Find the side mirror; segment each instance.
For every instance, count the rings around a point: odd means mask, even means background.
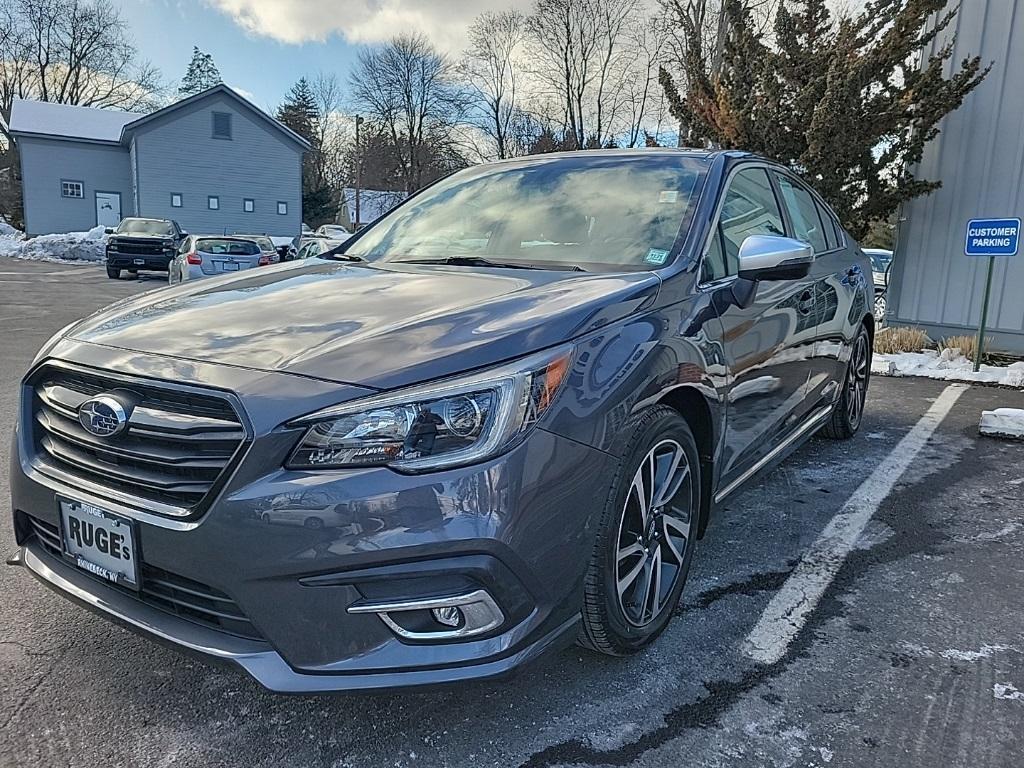
[[[104,229],[104,234],[109,235],[114,234],[115,229],[108,227]]]
[[[738,277],[751,281],[768,280],[788,280],[799,279],[807,276],[814,259],[812,246],[802,241],[782,236],[768,235],[753,235],[746,238],[741,245],[738,256]]]

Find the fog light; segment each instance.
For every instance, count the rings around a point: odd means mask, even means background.
[[[456,628],[462,623],[462,612],[458,607],[452,606],[446,606],[432,609],[432,615],[437,622],[446,626]]]
[[[397,601],[375,602],[362,601],[348,607],[347,612],[353,614],[376,613],[384,623],[400,637],[413,640],[431,640],[438,641],[469,637],[489,632],[501,626],[505,620],[503,613],[487,590],[479,589],[466,594],[443,597],[428,597]],[[446,628],[414,629],[402,625],[393,618],[391,614],[400,614],[412,611],[429,611],[435,621]]]

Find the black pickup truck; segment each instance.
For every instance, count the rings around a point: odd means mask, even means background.
[[[168,266],[186,235],[176,221],[163,219],[137,218],[124,218],[115,230],[107,230],[106,261],[107,276],[112,279],[119,279],[122,270],[127,270],[131,273],[142,271],[168,271]]]

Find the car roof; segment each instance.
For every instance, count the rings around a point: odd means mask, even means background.
[[[234,240],[246,242],[252,242],[254,236],[236,235],[208,234],[198,234],[196,235],[192,235],[193,238],[198,239],[209,239]]]

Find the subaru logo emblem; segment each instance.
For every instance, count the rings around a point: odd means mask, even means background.
[[[120,401],[109,395],[100,395],[81,404],[78,410],[79,420],[83,427],[91,434],[100,437],[111,437],[123,431],[127,427],[128,418],[125,407]]]

